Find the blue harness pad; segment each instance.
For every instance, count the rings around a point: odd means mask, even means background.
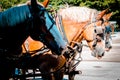
[[[65,48],[65,47],[67,43],[66,41],[65,43],[65,41],[61,35],[60,32],[55,24],[54,20],[53,23],[52,23],[49,17],[52,17],[50,15],[48,18],[48,14],[46,13],[45,12],[46,22],[48,23],[46,23],[48,30],[50,28],[52,24],[53,24],[52,28],[50,30],[51,33],[54,37],[56,42],[58,43],[59,47]]]
[[[0,13],[0,27],[10,27],[18,25],[17,24],[25,22],[25,20],[31,16],[29,9],[30,8],[26,5],[22,6],[16,7],[13,7],[5,11]]]

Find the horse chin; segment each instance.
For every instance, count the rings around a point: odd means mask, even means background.
[[[105,51],[109,52],[111,50],[109,48],[105,48]]]
[[[93,53],[90,54],[94,57],[96,57],[100,59],[100,57],[101,59],[103,55],[98,55],[98,53],[91,52]]]
[[[97,58],[99,61],[102,57],[103,56],[97,56]]]
[[[97,58],[97,59],[101,59],[104,55],[105,52],[103,50],[101,51],[93,50],[91,54],[93,54],[91,55]]]

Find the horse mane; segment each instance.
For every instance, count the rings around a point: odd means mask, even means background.
[[[98,12],[96,9],[92,9],[87,7],[81,7],[74,6],[70,7],[67,7],[63,9],[58,10],[58,14],[60,14],[61,15],[63,19],[68,19],[73,20],[79,22],[85,22],[89,20],[92,21],[94,21],[95,17],[97,16]]]

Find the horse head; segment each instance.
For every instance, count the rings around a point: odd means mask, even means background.
[[[103,19],[102,19],[106,13],[108,9],[101,11],[96,18],[96,21],[91,24],[89,25],[88,25],[89,27],[90,28],[90,27],[90,25],[93,26],[94,26],[93,30],[92,29],[93,28],[90,29],[87,29],[86,29],[85,33],[86,35],[88,31],[89,33],[88,32],[89,36],[84,36],[86,39],[88,43],[88,44],[90,47],[92,51],[92,55],[98,58],[102,58],[100,57],[104,56],[105,51],[108,51],[108,47],[110,50],[111,46],[109,39],[111,37],[107,34],[106,33],[106,29],[107,31],[105,24],[104,26],[105,22]],[[93,24],[94,24],[95,25],[91,25]],[[91,34],[92,36],[89,35]],[[100,15],[101,13],[101,17]],[[92,30],[92,33],[91,31],[91,30]]]
[[[49,48],[54,52],[57,54],[61,54],[61,51],[66,47],[66,43],[63,39],[63,38],[60,33],[55,24],[55,22],[51,16],[44,7],[38,4],[37,4],[36,0],[31,0],[31,6],[30,4],[32,11],[31,9],[33,16],[33,26],[34,26],[31,31],[31,35],[30,35],[33,39],[38,40],[42,42]]]
[[[86,27],[83,32],[83,38],[87,41],[88,45],[90,48],[92,52],[91,54],[95,57],[97,57],[99,59],[103,56],[104,56],[105,51],[105,47],[104,42],[105,44],[104,39],[104,31],[102,25],[102,21],[97,21],[92,23],[91,23],[87,25],[86,26]]]

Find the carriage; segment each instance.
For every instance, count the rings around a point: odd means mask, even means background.
[[[92,34],[93,32],[97,35],[95,35],[95,40],[92,36],[88,42],[88,43],[92,41],[93,45],[92,47],[93,53],[94,56],[99,58],[103,56],[104,52],[103,50],[99,51],[99,48],[101,48],[98,43],[103,43],[100,35],[105,33],[101,31],[102,27],[99,29],[100,31],[98,31],[96,27],[93,30],[93,23],[88,23],[83,26],[83,31],[80,32],[74,39],[70,45],[66,38],[65,33],[63,27],[59,27],[59,30],[55,24],[55,22],[52,18],[48,13],[46,9],[39,4],[34,0],[31,0],[31,4],[25,5],[19,7],[15,7],[11,8],[4,12],[1,12],[0,15],[1,22],[0,23],[0,53],[4,53],[0,55],[0,65],[2,65],[0,68],[1,73],[0,74],[1,79],[5,80],[11,77],[16,80],[19,79],[24,80],[30,77],[43,76],[41,77],[45,80],[62,80],[64,74],[66,74],[69,76],[69,80],[74,80],[74,76],[77,74],[81,73],[81,71],[76,71],[77,66],[80,62],[82,60],[81,55],[83,44],[81,43],[81,39],[76,38],[76,37],[80,37],[82,33],[86,33],[87,27],[90,27],[92,24]],[[25,47],[29,45],[23,45],[25,52],[21,52],[22,45],[24,42],[29,36],[33,39],[37,41],[41,41],[44,44],[43,47],[33,51],[29,51],[29,48]],[[3,71],[7,69],[8,70],[7,74]],[[79,56],[76,60],[76,56],[79,52]],[[60,24],[64,25],[60,19]],[[29,73],[28,69],[33,70]],[[102,12],[106,13],[107,10],[106,10]],[[96,21],[95,24],[98,23],[99,21]],[[16,13],[12,13],[13,10]],[[14,14],[18,14],[15,17]],[[100,20],[100,26],[102,21]],[[97,33],[95,32],[93,31],[97,31]],[[11,36],[11,38],[8,37]],[[98,51],[98,53],[95,52]],[[7,17],[10,16],[9,18]],[[7,77],[2,77],[5,76]]]

